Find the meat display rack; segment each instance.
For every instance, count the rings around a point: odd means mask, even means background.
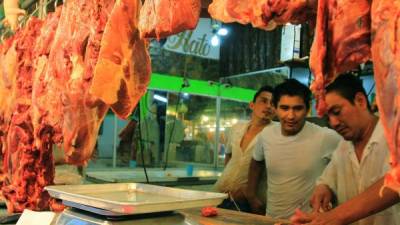
[[[115,183],[111,184],[98,184],[48,186],[45,188],[52,197],[63,200],[64,203],[70,206],[101,215],[110,216],[117,216],[149,213],[156,212],[171,211],[181,209],[209,206],[215,206],[222,202],[227,196],[226,194],[209,192],[188,190],[166,187],[137,183]]]

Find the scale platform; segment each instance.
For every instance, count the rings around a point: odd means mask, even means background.
[[[66,185],[58,186],[48,186],[45,188],[52,197],[62,200],[63,204],[70,207],[60,214],[56,220],[55,225],[114,225],[137,224],[186,225],[195,225],[200,223],[192,221],[176,211],[177,210],[210,206],[216,206],[226,198],[227,194],[209,192],[188,190],[137,183],[113,183],[111,184]]]
[[[54,225],[129,225],[133,224],[138,225],[149,225],[153,224],[168,225],[195,225],[199,223],[192,221],[186,219],[182,214],[175,212],[170,211],[166,212],[151,213],[138,215],[118,216],[107,216],[99,215],[81,210],[72,208],[64,210],[58,217]]]

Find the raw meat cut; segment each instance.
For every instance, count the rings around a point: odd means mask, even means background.
[[[264,4],[267,0],[258,1],[260,0],[214,0],[209,6],[208,10],[212,18],[216,19],[225,23],[229,23],[236,22],[243,24],[247,24],[251,23],[253,27],[254,27],[266,30],[271,30],[276,27],[276,23],[272,20],[265,23],[262,17],[263,13],[262,9]]]
[[[34,55],[32,47],[40,33],[40,29],[43,23],[39,19],[31,18],[26,27],[15,34],[15,43],[13,46],[16,52],[16,59],[17,65],[15,73],[16,78],[14,103],[11,108],[12,114],[10,122],[7,129],[6,138],[3,147],[4,156],[3,167],[6,177],[3,184],[2,193],[6,200],[7,207],[9,212],[20,211],[26,208],[37,210],[49,207],[49,197],[48,193],[43,191],[44,186],[51,184],[54,173],[52,162],[51,146],[43,146],[43,149],[38,149],[33,146],[33,126],[30,113],[32,102],[33,65]]]
[[[146,90],[150,80],[151,68],[150,57],[147,51],[147,46],[146,41],[140,38],[137,26],[141,1],[123,0],[117,0],[112,11],[104,32],[103,38],[101,44],[99,59],[96,66],[93,81],[89,92],[107,104],[111,105],[111,109],[119,116],[124,119],[128,117]],[[114,40],[118,37],[118,41]]]
[[[100,125],[110,107],[122,117],[127,117],[131,112],[146,89],[150,74],[150,59],[145,41],[139,38],[139,33],[137,29],[138,13],[140,9],[140,1],[115,0],[69,0],[54,13],[49,14],[44,21],[32,17],[24,28],[17,31],[15,35],[0,44],[0,145],[3,153],[3,171],[5,176],[2,190],[9,212],[20,212],[26,208],[34,210],[62,210],[63,206],[59,204],[44,191],[44,186],[53,184],[54,174],[54,165],[52,151],[53,144],[63,145],[66,163],[81,165],[86,164],[90,158],[95,146]],[[98,70],[96,66],[110,60],[120,59],[122,63],[113,65],[121,71],[112,75],[118,75],[118,84],[106,92],[111,96],[116,96],[116,102],[108,103],[89,92],[91,88],[98,90],[97,85],[102,85],[113,78],[108,70],[100,66]],[[113,40],[115,32],[119,34],[118,41]],[[93,82],[95,70],[98,81]],[[116,54],[120,54],[121,58],[115,58]]]
[[[81,165],[85,164],[90,158],[94,149],[99,129],[108,109],[108,106],[95,97],[90,94],[89,90],[93,76],[93,73],[98,57],[102,35],[107,21],[114,3],[114,0],[104,0],[96,1],[77,0],[65,2],[61,17],[55,37],[49,60],[49,65],[55,65],[53,69],[46,72],[50,75],[55,74],[54,81],[55,89],[60,90],[60,98],[57,102],[63,105],[55,109],[61,110],[62,118],[62,126],[63,148],[65,152],[66,162],[72,164]],[[75,22],[71,23],[71,17]]]
[[[304,23],[308,21],[313,21],[315,17],[315,11],[317,3],[316,1],[302,0],[265,0],[263,6],[263,14],[262,16],[265,22],[267,23],[272,20],[276,23],[282,25],[287,23],[298,24]]]
[[[187,30],[194,29],[197,25],[199,19],[201,8],[201,0],[146,0],[140,11],[139,24],[140,36],[143,38],[155,38],[159,39]]]
[[[325,104],[323,100],[324,96],[324,88],[336,78],[341,73],[357,68],[360,64],[370,60],[370,48],[371,44],[370,37],[371,33],[370,24],[370,4],[368,0],[341,1],[335,0],[318,0],[317,17],[315,35],[310,55],[310,68],[314,75],[315,79],[311,88],[317,100],[317,110],[319,115],[323,115],[325,111]]]
[[[372,58],[374,65],[374,77],[376,85],[377,102],[380,114],[380,118],[383,124],[385,134],[391,154],[391,161],[392,170],[386,176],[384,185],[400,193],[400,134],[399,130],[400,126],[400,114],[398,111],[400,107],[400,99],[398,91],[400,87],[400,80],[398,79],[400,68],[400,0],[391,1],[383,0],[374,0],[372,3],[371,15],[372,21]]]

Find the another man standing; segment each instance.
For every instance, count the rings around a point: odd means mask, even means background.
[[[389,151],[386,139],[385,139],[382,125],[372,111],[360,79],[352,75],[342,75],[326,88],[326,99],[329,121],[330,125],[345,139],[340,142],[337,150],[333,154],[332,159],[317,182],[317,186],[311,199],[311,203],[315,212],[330,210],[329,204],[336,196],[338,204],[342,204],[364,191],[382,177],[389,169]],[[394,206],[380,213],[354,223],[354,225],[381,225],[386,224],[395,225],[400,224],[400,215]]]
[[[257,144],[253,154],[253,158],[250,165],[247,195],[253,211],[264,214],[260,209],[260,201],[255,194],[255,188],[258,182],[258,177],[263,169],[264,161],[267,174],[267,207],[266,214],[273,217],[280,218],[289,218],[298,207],[306,211],[310,209],[308,201],[314,189],[316,180],[320,175],[328,162],[331,154],[336,147],[341,138],[332,130],[310,123],[305,120],[310,108],[311,94],[310,90],[304,85],[294,79],[289,79],[275,88],[273,101],[277,115],[280,121],[280,126],[273,126],[265,128],[259,136]]]
[[[239,210],[246,212],[250,212],[250,207],[244,193],[247,187],[249,166],[257,136],[266,126],[270,126],[273,122],[270,121],[274,115],[274,110],[272,106],[272,95],[273,89],[269,86],[264,86],[257,91],[252,102],[249,103],[249,106],[252,111],[251,120],[246,122],[240,122],[232,127],[226,150],[225,163],[226,166],[221,176],[215,185],[215,188],[220,192],[228,193],[231,197],[223,202],[219,207],[229,209],[233,209],[238,210],[235,208],[239,206]],[[264,185],[260,185],[261,192],[261,196],[265,196],[265,181]],[[233,202],[230,198],[232,198],[235,202]]]

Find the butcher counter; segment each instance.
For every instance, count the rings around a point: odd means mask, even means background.
[[[90,225],[95,224],[114,225],[126,225],[130,224],[141,225],[203,225],[240,225],[244,224],[261,225],[272,225],[279,222],[286,224],[281,220],[273,219],[269,217],[223,209],[218,209],[218,215],[213,217],[205,217],[201,216],[201,209],[199,208],[180,210],[173,212],[151,214],[131,217],[127,220],[122,220],[110,222],[105,220],[100,217],[74,210],[66,210],[72,215],[74,215],[80,218],[79,220],[70,220],[66,223],[61,221],[56,222],[62,214],[56,214],[51,225]],[[16,224],[15,222],[13,223],[5,223],[8,224]],[[81,219],[86,217],[86,220]]]

